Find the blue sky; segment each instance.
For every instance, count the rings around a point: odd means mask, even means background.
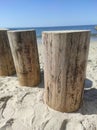
[[[27,27],[46,26],[58,26],[77,25],[84,25],[89,24],[87,25],[93,24],[97,24],[97,0],[0,0],[0,27]]]

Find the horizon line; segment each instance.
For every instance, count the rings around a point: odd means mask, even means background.
[[[97,24],[84,24],[78,25],[80,24],[76,25],[61,25],[57,26],[59,25],[51,26],[18,26],[6,27],[0,27],[1,28],[43,28],[48,27],[46,28],[53,27],[60,27],[73,26],[88,26],[92,25],[90,26],[95,25],[96,27]]]

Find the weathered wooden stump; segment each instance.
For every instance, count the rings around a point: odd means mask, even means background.
[[[75,111],[79,109],[82,103],[83,93],[84,87],[84,83],[86,72],[86,68],[88,55],[89,47],[90,35],[90,31],[86,30],[87,31],[80,30],[77,31],[53,31],[43,32],[42,36],[44,48],[44,67],[45,87],[45,100],[48,105],[52,108],[59,111],[64,112],[71,112]]]
[[[31,87],[38,85],[40,82],[40,70],[39,61],[37,45],[36,36],[36,32],[33,30],[19,30],[17,31],[8,31],[8,35],[10,43],[11,48],[14,61],[16,69],[17,75],[19,79],[20,85],[25,86],[33,86]]]
[[[10,47],[8,38],[7,33],[7,29],[0,29],[0,76],[9,76],[15,74],[15,69],[13,60]]]

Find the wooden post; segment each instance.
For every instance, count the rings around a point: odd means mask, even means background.
[[[8,38],[7,33],[7,29],[0,29],[0,76],[9,76],[15,74],[15,69],[13,60],[11,52]]]
[[[45,100],[48,105],[52,108],[59,111],[64,112],[71,112],[75,111],[79,109],[82,103],[83,94],[84,84],[86,69],[89,46],[90,36],[90,31],[86,30],[86,31],[81,30],[75,31],[53,31],[43,32],[42,37],[44,48],[44,67],[45,87]]]
[[[20,85],[23,86],[35,86],[39,84],[40,82],[40,71],[39,60],[37,46],[36,36],[36,32],[33,30],[20,30],[16,31],[8,31],[8,35],[10,43],[11,48],[14,61],[16,69],[17,75],[19,79]]]

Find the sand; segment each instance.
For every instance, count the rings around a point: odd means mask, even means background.
[[[27,87],[23,87],[19,86],[18,80],[16,75],[8,77],[0,77],[0,130],[97,130],[97,75],[96,77],[97,71],[97,42],[91,42],[90,47],[88,60],[86,81],[85,82],[85,89],[84,93],[83,104],[79,111],[78,111],[74,113],[62,113],[54,110],[50,108],[44,103],[43,99],[44,91],[43,70],[43,49],[41,44],[38,45],[39,51],[40,60],[41,72],[41,81],[40,85],[34,88]]]

